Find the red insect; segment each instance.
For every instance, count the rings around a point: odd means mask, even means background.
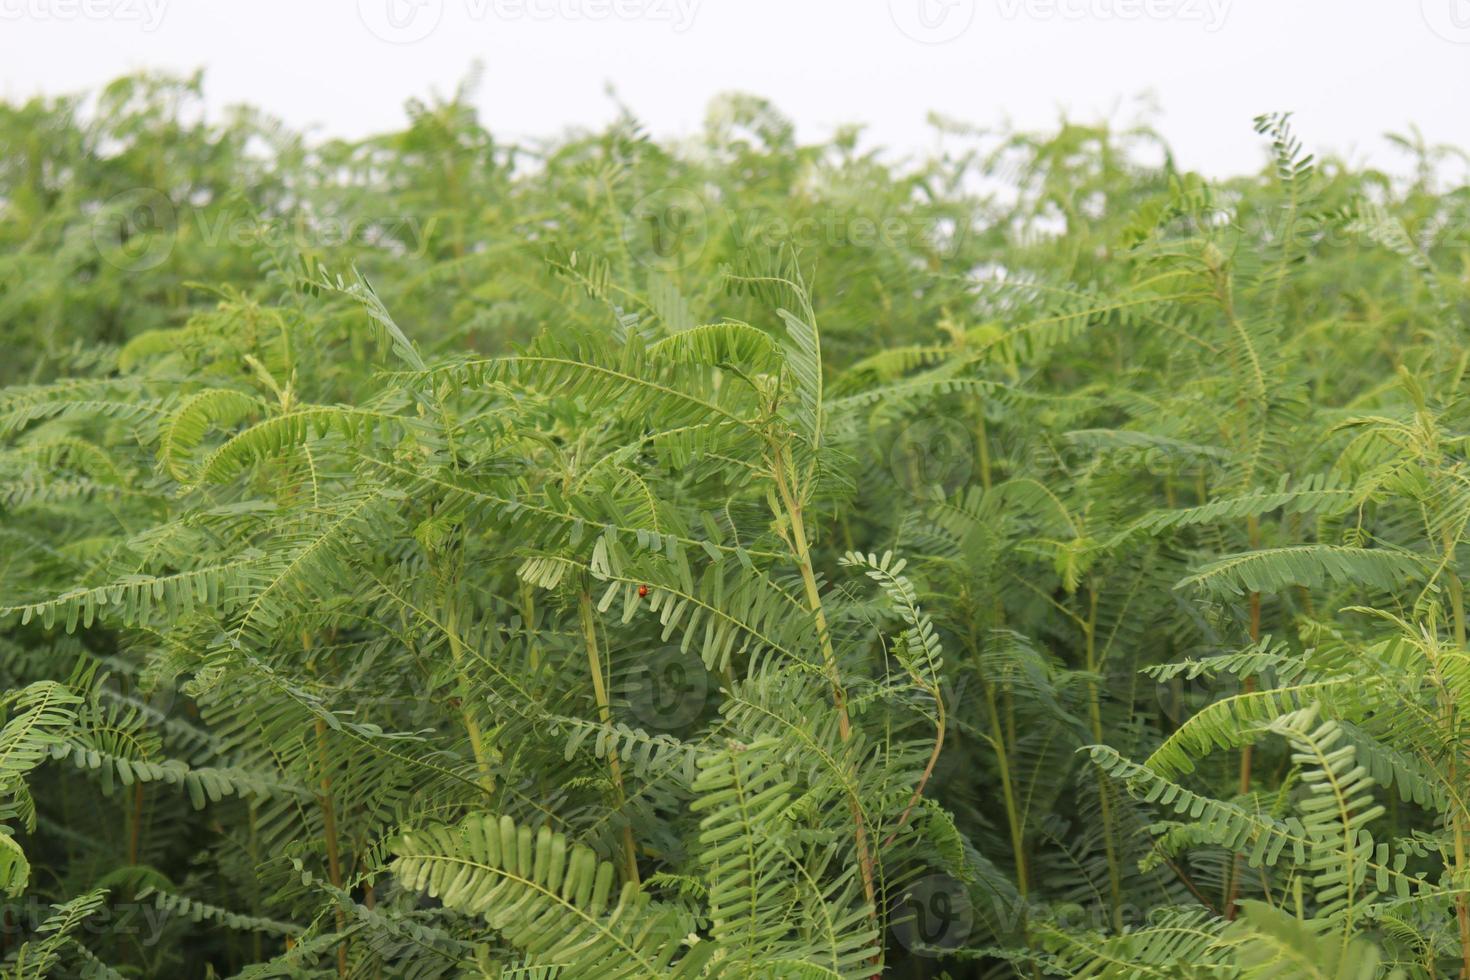
[[[641,598],[646,597],[649,593],[649,586],[645,584],[640,584],[638,588],[638,596]]]

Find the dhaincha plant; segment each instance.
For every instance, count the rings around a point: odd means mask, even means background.
[[[1407,179],[1311,156],[1283,114],[1256,119],[1262,172],[1219,181],[1182,170],[1153,131],[1066,123],[1045,135],[937,122],[943,152],[916,163],[865,150],[855,129],[809,145],[770,104],[737,95],[716,101],[700,138],[672,146],[650,139],[626,111],[608,128],[527,147],[499,142],[475,118],[472,88],[410,106],[406,129],[367,140],[311,142],[254,110],[203,114],[200,80],[137,75],[90,96],[0,107],[0,641],[0,971],[18,977],[625,978],[1470,977],[1470,664],[1461,560],[1470,522],[1470,249],[1464,156],[1399,136]]]

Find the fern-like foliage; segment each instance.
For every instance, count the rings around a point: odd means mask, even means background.
[[[1068,122],[1047,133],[975,130],[938,118],[945,154],[893,167],[843,134],[808,144],[768,102],[738,94],[715,100],[698,147],[655,141],[628,112],[603,129],[524,147],[493,137],[475,116],[474,76],[450,97],[413,102],[403,129],[362,141],[311,141],[256,113],[204,114],[200,78],[123,78],[89,99],[0,104],[0,331],[9,352],[0,373],[0,968],[15,976],[458,977],[1451,977],[1470,971],[1470,644],[1464,588],[1470,486],[1462,192],[1441,193],[1455,155],[1398,137],[1419,167],[1411,182],[1314,156],[1286,113],[1256,119],[1268,166],[1221,182],[1183,171],[1154,132]]]
[[[704,942],[686,953],[682,944],[693,922],[682,910],[654,905],[630,882],[614,893],[615,868],[584,845],[569,845],[565,836],[544,827],[538,832],[516,824],[510,817],[476,816],[455,827],[405,832],[392,846],[397,856],[392,867],[407,887],[425,892],[451,908],[482,917],[509,942],[568,977],[696,977],[717,945]]]

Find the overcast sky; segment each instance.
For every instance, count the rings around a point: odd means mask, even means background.
[[[909,155],[934,145],[925,117],[930,110],[978,124],[1048,125],[1059,118],[1135,120],[1150,98],[1159,110],[1153,117],[1185,166],[1220,175],[1259,165],[1262,145],[1249,128],[1252,115],[1277,108],[1296,111],[1298,132],[1311,147],[1342,151],[1357,161],[1403,169],[1403,161],[1380,137],[1416,122],[1431,140],[1470,148],[1470,0],[0,0],[0,94],[9,99],[87,89],[133,69],[205,70],[211,104],[252,101],[293,124],[352,137],[399,126],[407,97],[450,92],[477,58],[486,65],[477,100],[489,128],[508,138],[555,134],[570,125],[600,125],[616,111],[604,90],[609,82],[655,134],[673,136],[696,131],[712,94],[736,89],[767,96],[796,121],[802,139],[822,139],[840,124],[864,122],[870,140]]]

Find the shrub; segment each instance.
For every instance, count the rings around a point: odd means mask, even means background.
[[[371,141],[310,145],[259,113],[198,122],[199,79],[119,80],[92,105],[69,99],[0,108],[8,157],[0,171],[0,375],[0,673],[0,879],[7,890],[6,969],[18,976],[929,976],[1448,976],[1470,967],[1469,673],[1459,553],[1470,511],[1465,454],[1465,194],[1439,191],[1431,149],[1411,182],[1307,156],[1282,115],[1256,120],[1272,160],[1263,173],[1216,183],[1146,159],[1153,134],[1068,125],[1049,135],[948,133],[948,153],[917,166],[858,152],[851,134],[810,146],[766,103],[725,99],[697,147],[661,146],[629,120],[534,151],[495,141],[464,96],[412,107],[409,128]]]

